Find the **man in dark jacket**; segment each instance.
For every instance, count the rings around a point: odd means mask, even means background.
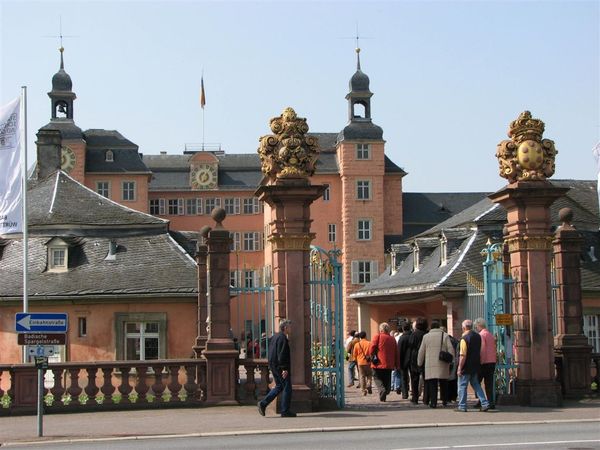
[[[414,405],[418,403],[419,393],[419,384],[422,373],[422,369],[417,363],[419,349],[421,345],[423,337],[426,333],[428,324],[426,318],[418,317],[415,322],[415,328],[409,338],[410,362],[411,394],[411,401]],[[424,394],[424,401],[426,402],[426,397]]]
[[[481,411],[485,411],[489,410],[489,403],[479,383],[478,374],[480,368],[481,348],[481,339],[480,335],[473,331],[473,324],[471,320],[464,320],[462,324],[463,335],[460,341],[460,353],[458,369],[457,371],[459,392],[458,393],[458,406],[456,412],[467,412],[467,389],[470,384],[479,400],[481,405]]]
[[[291,321],[283,319],[280,323],[280,332],[273,335],[270,342],[268,359],[269,363],[269,367],[275,381],[275,385],[262,401],[258,402],[258,411],[264,417],[266,408],[281,392],[281,417],[296,417],[296,414],[289,410],[292,393],[292,388],[290,372],[290,367],[291,361],[288,337],[291,327]]]
[[[410,356],[409,341],[411,334],[411,325],[409,322],[405,322],[402,327],[403,332],[398,341],[399,362],[400,366],[401,377],[403,381],[402,384],[402,398],[407,400],[409,387]]]

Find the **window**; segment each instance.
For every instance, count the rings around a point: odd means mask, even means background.
[[[224,208],[227,214],[230,215],[236,214],[240,214],[240,199],[238,198],[225,198],[224,201]]]
[[[256,251],[261,250],[260,245],[261,247],[261,239],[260,232],[244,232],[243,235],[243,251]]]
[[[85,317],[79,317],[78,320],[78,337],[86,337],[87,335],[87,318]]]
[[[253,270],[245,270],[244,273],[244,287],[247,288],[252,288],[256,287],[255,278],[255,271]]]
[[[357,239],[360,240],[371,240],[371,224],[372,224],[371,220],[367,219],[360,219],[359,221],[358,219],[357,235]]]
[[[195,198],[189,198],[187,199],[186,200],[186,212],[184,212],[188,215],[196,215],[197,213],[197,199]]]
[[[323,192],[323,201],[329,201],[330,199],[330,185],[328,184],[324,184],[325,188],[325,189]]]
[[[168,199],[168,207],[167,214],[170,215],[177,215],[178,213],[178,208],[179,204],[178,199]]]
[[[237,271],[233,270],[235,271],[230,271],[230,286],[233,287],[240,287],[240,285],[241,271]]]
[[[370,144],[360,143],[356,145],[356,159],[359,160],[369,160],[370,158]]]
[[[219,198],[208,198],[206,199],[205,200],[205,214],[209,215],[212,213],[213,209],[221,207],[221,199]]]
[[[258,214],[260,211],[260,206],[258,198],[254,197],[250,198],[244,198],[243,201],[243,214]]]
[[[373,280],[378,276],[378,261],[352,261],[352,271],[351,276],[352,280],[352,284],[365,284],[369,283]]]
[[[230,232],[230,237],[231,241],[230,246],[230,251],[238,251],[241,249],[240,238],[240,232]]]
[[[122,182],[122,200],[127,201],[134,201],[135,199],[135,182],[131,181],[126,181]]]
[[[600,353],[600,314],[583,314],[583,327],[584,335],[587,336],[589,345],[592,345],[592,353]]]
[[[328,241],[331,242],[336,242],[336,224],[328,224]]]
[[[159,199],[151,199],[149,202],[149,206],[150,214],[155,215],[159,215],[160,213],[160,204]]]
[[[56,271],[67,270],[67,252],[66,248],[50,248],[49,253],[50,251],[50,270]]]
[[[116,349],[117,359],[122,360],[153,360],[166,358],[167,340],[167,313],[115,313]]]
[[[370,181],[368,180],[359,180],[356,182],[357,190],[357,199],[362,200],[369,200],[370,198]]]
[[[96,183],[96,191],[98,194],[103,196],[107,198],[110,198],[110,185],[108,181],[100,181]]]
[[[114,154],[112,150],[107,150],[105,154],[105,161],[108,162],[114,162]]]

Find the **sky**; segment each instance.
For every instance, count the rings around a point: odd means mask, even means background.
[[[59,38],[61,20],[66,70],[73,79],[75,123],[84,130],[92,128],[115,129],[137,144],[143,154],[182,154],[186,144],[203,142],[203,115],[199,100],[200,80],[203,72],[207,103],[204,112],[204,142],[217,143],[228,153],[255,153],[260,135],[269,134],[268,121],[291,105],[314,132],[339,132],[348,122],[347,101],[348,81],[356,69],[355,36],[359,29],[362,69],[371,79],[373,121],[383,128],[387,155],[409,174],[404,178],[404,192],[496,191],[507,183],[498,174],[496,145],[505,138],[509,123],[526,109],[546,123],[545,137],[554,140],[558,151],[555,178],[596,179],[598,169],[591,149],[600,141],[600,1],[545,1],[231,2],[172,1],[154,2],[37,2],[0,0],[0,103],[6,103],[18,95],[23,84],[28,87],[28,137],[30,162],[35,156],[35,132],[50,120],[51,76],[59,69]]]

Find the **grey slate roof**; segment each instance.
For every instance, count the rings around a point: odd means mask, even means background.
[[[86,237],[81,240],[80,244],[69,248],[69,271],[62,273],[47,272],[47,243],[49,237],[33,237],[29,239],[29,292],[32,299],[44,297],[93,296],[97,298],[110,295],[120,295],[124,297],[138,295],[153,295],[160,296],[178,294],[194,294],[197,289],[196,265],[190,257],[167,232],[162,234],[121,237],[116,237],[117,247],[116,259],[112,261],[106,260],[110,239],[105,237]],[[0,284],[0,300],[22,296],[22,240],[12,240],[6,247],[0,260],[0,270],[3,280]]]
[[[93,148],[112,149],[123,148],[138,149],[137,145],[126,138],[119,132],[115,130],[95,129],[89,129],[84,132],[85,139],[88,148],[92,147]]]
[[[438,289],[465,289],[466,273],[482,274],[482,258],[480,253],[489,238],[494,243],[502,240],[502,229],[506,221],[506,211],[500,205],[492,203],[487,197],[449,219],[406,241],[397,249],[402,250],[398,255],[399,269],[393,276],[389,268],[378,278],[355,293],[350,297],[366,300],[374,296],[376,300],[389,295],[412,295]],[[557,200],[551,207],[551,217],[558,226],[558,211],[564,207],[570,207],[574,212],[573,224],[585,238],[584,250],[582,254],[582,287],[587,290],[600,289],[600,240],[598,208],[598,200],[595,181],[569,180],[552,180],[553,185],[572,188],[565,196]],[[440,266],[440,254],[439,237],[442,232],[448,237],[448,263],[444,266]],[[413,273],[413,258],[412,245],[416,242],[420,249],[420,270]],[[591,254],[592,246],[597,260],[593,261]]]
[[[28,191],[30,233],[29,244],[29,279],[30,299],[75,298],[84,299],[88,296],[95,300],[107,295],[122,298],[136,296],[159,297],[184,295],[192,298],[197,291],[197,267],[189,253],[168,233],[168,221],[124,207],[97,194],[71,178],[63,172],[59,171],[41,182],[31,182]],[[0,240],[0,272],[2,276],[0,286],[0,300],[16,300],[22,295],[22,239],[18,237]],[[58,236],[68,244],[68,271],[61,273],[47,272],[47,244]],[[178,238],[189,249],[192,245],[193,234],[177,233]],[[111,239],[117,243],[116,258],[107,259]]]
[[[29,223],[32,230],[61,226],[78,227],[86,227],[92,225],[97,228],[146,227],[166,229],[168,221],[128,208],[103,197],[79,183],[60,170],[55,174],[39,182],[31,182],[28,189],[28,211]]]
[[[58,119],[54,119],[50,122],[41,128],[39,130],[56,130],[60,131],[62,139],[83,139],[83,133],[81,129],[76,125],[72,119],[64,119],[60,118]]]
[[[263,177],[259,155],[257,153],[237,154],[215,153],[218,160],[218,182],[220,190],[254,190],[259,186]],[[191,190],[189,178],[190,160],[194,154],[184,154],[182,155],[142,155],[143,162],[153,174],[150,184],[150,191],[160,191],[165,190],[180,191]],[[310,133],[311,136],[318,137],[321,147],[321,152],[318,158],[316,170],[316,174],[339,174],[339,169],[335,150],[337,134],[333,133]],[[385,161],[385,172],[406,174],[403,169],[398,166],[386,156]]]
[[[372,123],[370,119],[363,119],[362,121],[356,120],[351,121],[338,135],[338,141],[349,140],[383,140],[383,132],[382,128]]]

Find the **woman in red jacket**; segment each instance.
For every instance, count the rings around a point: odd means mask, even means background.
[[[399,367],[397,347],[396,341],[390,334],[390,328],[389,324],[384,322],[379,325],[379,333],[372,338],[369,354],[378,356],[372,359],[372,367],[374,371],[374,375],[375,383],[378,389],[380,401],[384,402],[391,389],[391,371]]]

